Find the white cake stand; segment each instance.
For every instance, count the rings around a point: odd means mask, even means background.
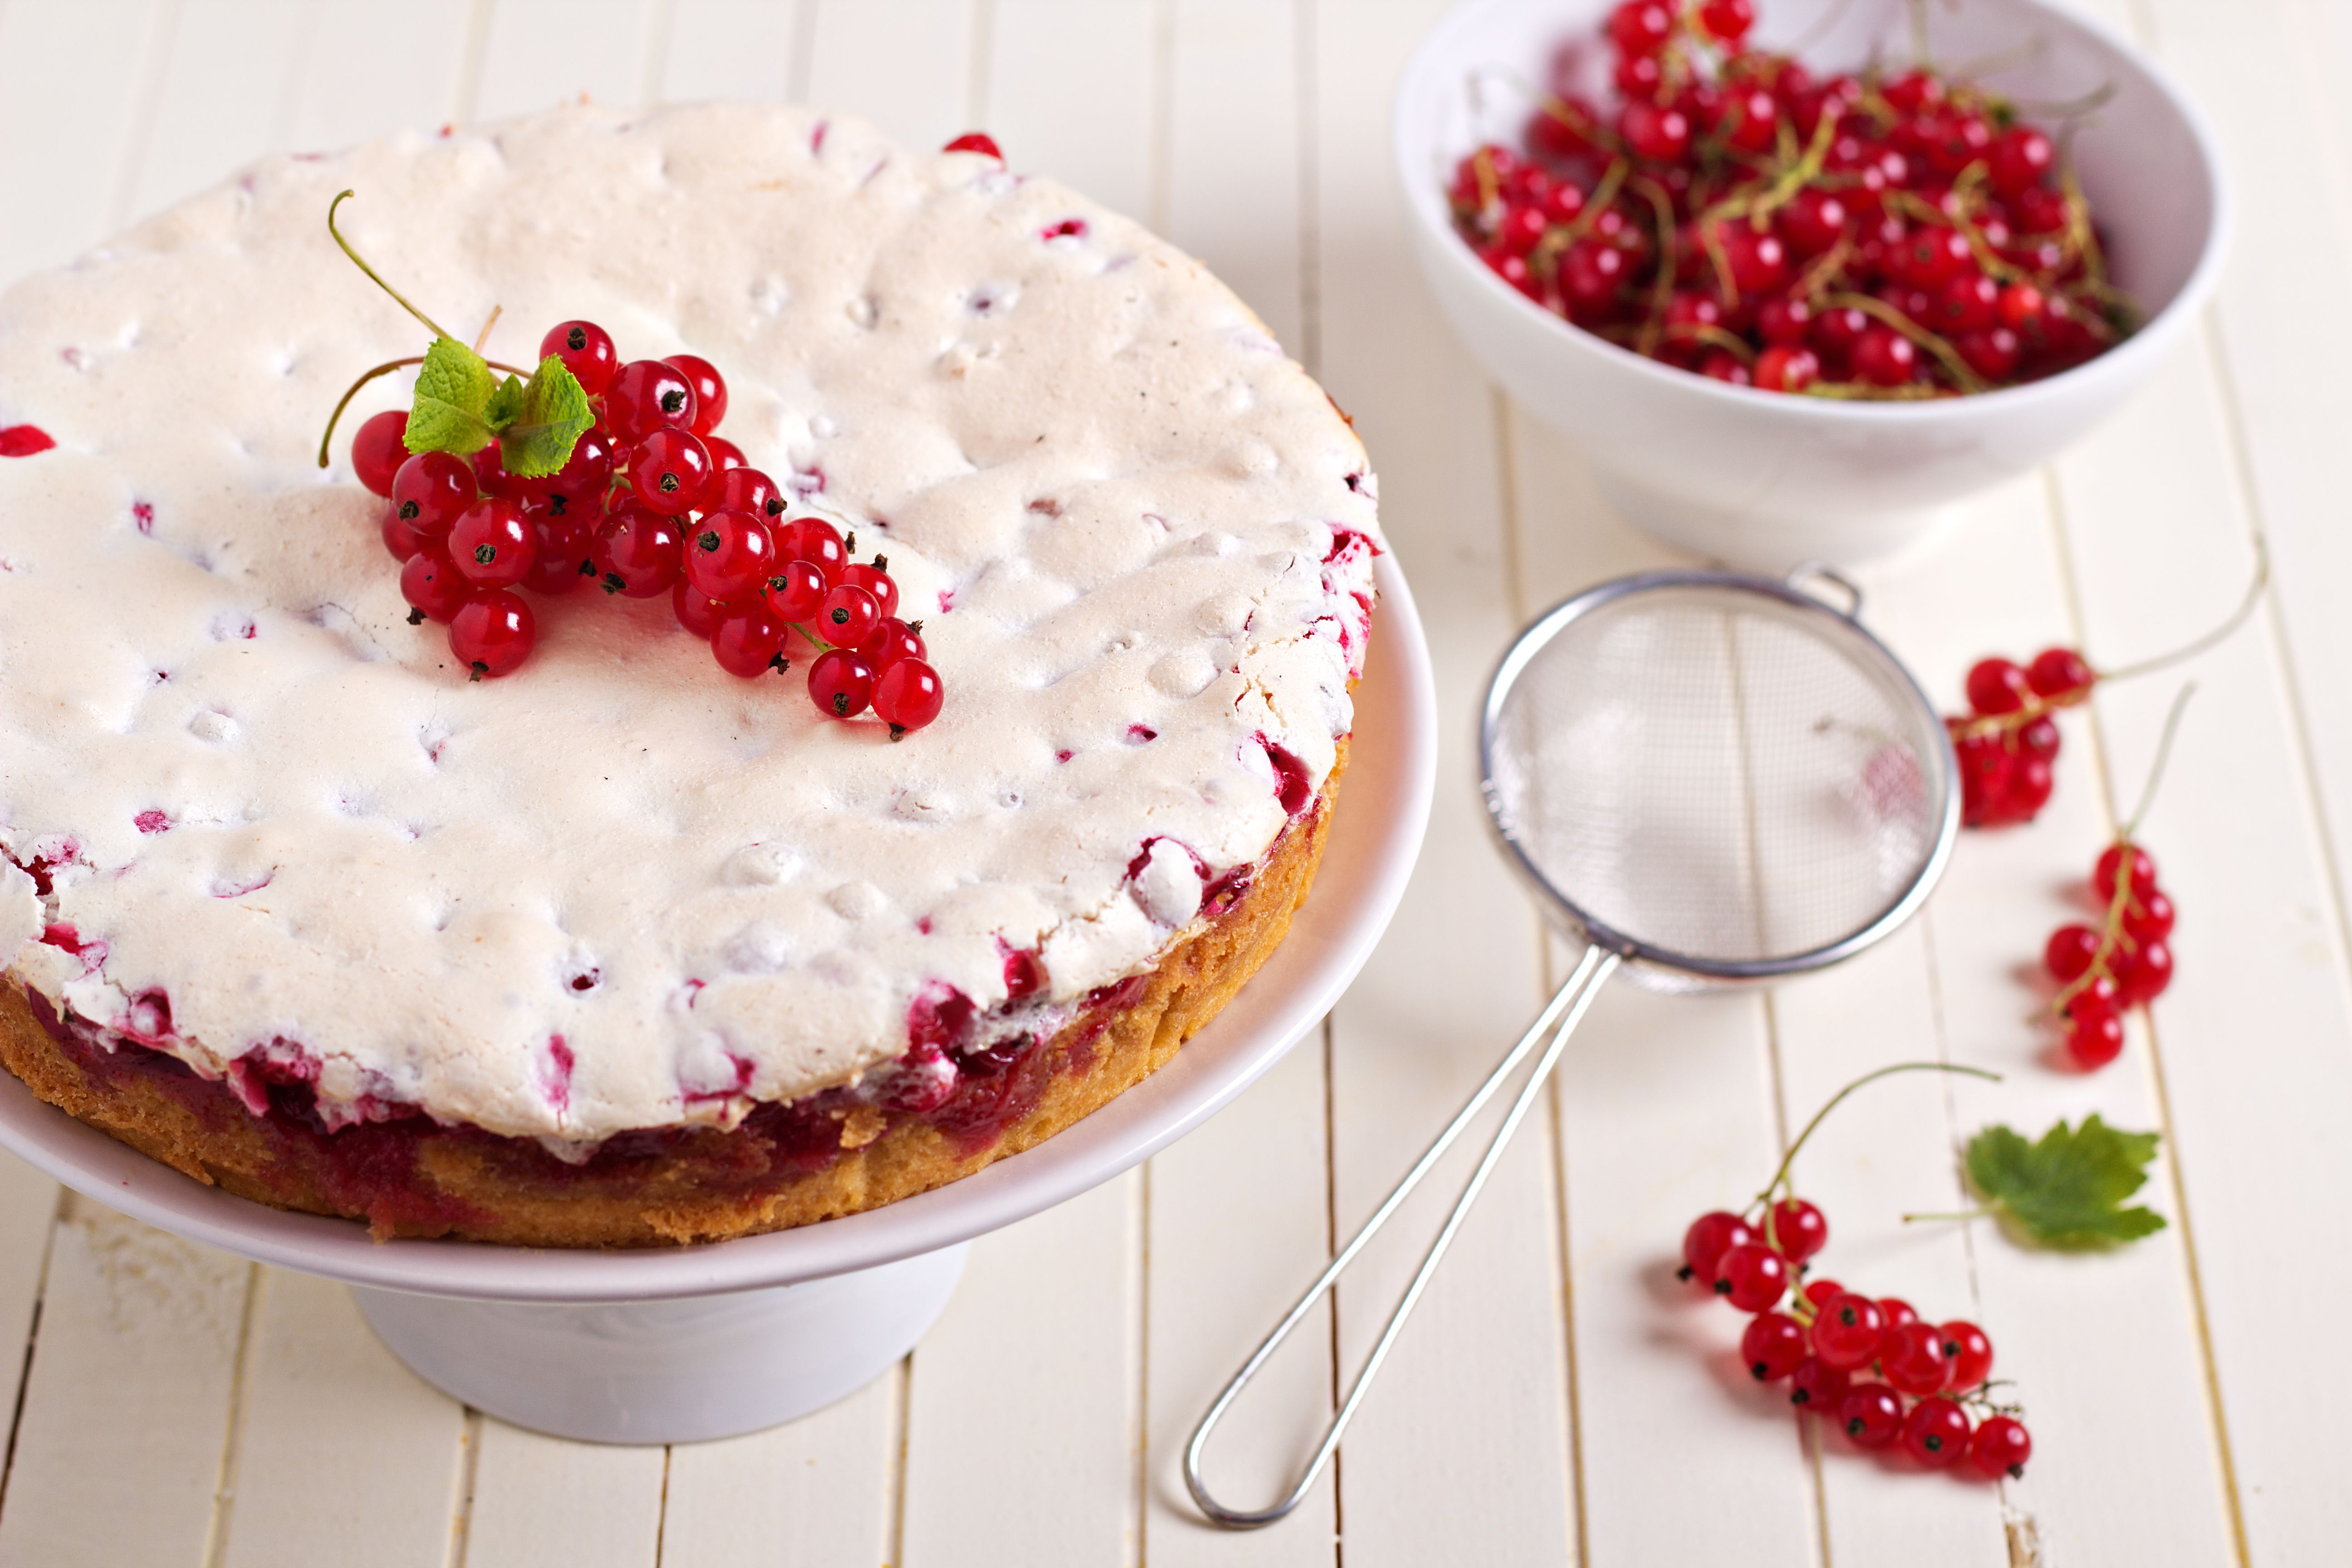
[[[438,1240],[372,1241],[355,1223],[271,1209],[193,1181],[42,1103],[16,1078],[0,1072],[0,1143],[78,1192],[179,1236],[261,1262],[349,1283],[378,1335],[417,1373],[463,1402],[516,1424],[568,1437],[629,1444],[692,1441],[753,1431],[814,1411],[859,1388],[907,1352],[938,1316],[961,1275],[968,1240],[1048,1208],[1129,1169],[1201,1124],[1269,1068],[1337,1000],[1366,961],[1402,899],[1430,813],[1436,747],[1435,702],[1426,645],[1402,574],[1383,556],[1370,658],[1357,693],[1356,742],[1318,876],[1285,942],[1218,1016],[1153,1077],[1040,1145],[958,1183],[868,1212],[790,1231],[701,1247],[632,1251],[538,1250]]]

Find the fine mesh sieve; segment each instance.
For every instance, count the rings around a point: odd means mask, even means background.
[[[1818,969],[1857,952],[1900,925],[1925,900],[1946,863],[1959,824],[1957,764],[1943,722],[1910,675],[1857,620],[1860,591],[1824,567],[1801,567],[1786,582],[1717,572],[1654,572],[1603,584],[1553,609],[1523,634],[1502,660],[1486,694],[1479,738],[1485,802],[1508,857],[1586,949],[1571,974],[1504,1060],[1228,1384],[1194,1430],[1184,1457],[1184,1476],[1196,1502],[1215,1523],[1259,1527],[1288,1514],[1313,1487],[1435,1268],[1592,999],[1620,966],[1640,983],[1677,990],[1756,983]],[[1235,1510],[1214,1500],[1201,1477],[1206,1440],[1231,1402],[1538,1046],[1542,1052],[1297,1485],[1269,1509]],[[1798,586],[1816,579],[1843,589],[1849,603],[1837,610]]]

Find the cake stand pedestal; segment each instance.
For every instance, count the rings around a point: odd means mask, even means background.
[[[419,1375],[470,1405],[525,1426],[572,1438],[625,1443],[681,1442],[747,1432],[806,1414],[855,1391],[906,1353],[947,1304],[971,1239],[1045,1210],[1128,1170],[1201,1124],[1255,1081],[1332,1006],[1365,963],[1402,899],[1429,818],[1438,742],[1429,657],[1407,585],[1392,557],[1381,557],[1370,661],[1356,693],[1357,726],[1349,765],[1314,889],[1280,947],[1215,1018],[1152,1077],[1039,1145],[940,1188],[869,1211],[785,1231],[706,1246],[603,1251],[540,1250],[444,1240],[374,1241],[350,1221],[272,1209],[192,1180],[40,1101],[19,1079],[0,1071],[0,1144],[77,1191],[151,1225],[261,1263],[350,1283],[376,1333]]]
[[[963,1269],[969,1246],[960,1244],[890,1264],[807,1282],[711,1296],[596,1303],[513,1302],[461,1299],[367,1288],[353,1289],[360,1309],[379,1337],[412,1370],[454,1398],[509,1423],[565,1437],[610,1443],[664,1444],[740,1436],[807,1415],[854,1393],[908,1353],[943,1310]]]

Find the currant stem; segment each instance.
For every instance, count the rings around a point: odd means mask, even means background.
[[[335,212],[341,202],[356,194],[348,188],[337,195],[331,203],[327,222],[331,236],[344,253],[365,274],[414,317],[440,338],[453,338],[451,334],[426,316],[382,278],[353,248],[335,226]]]
[[[478,356],[491,331],[502,313],[503,306],[495,304],[472,345],[473,352]]]
[[[2254,535],[2255,572],[2242,600],[2225,620],[2203,636],[2180,647],[2137,663],[2098,672],[2099,680],[2126,679],[2155,671],[2186,660],[2211,647],[2235,632],[2251,616],[2267,586],[2270,564],[2266,543],[2260,534]]]
[[[2118,841],[2130,842],[2149,808],[2168,761],[2169,753],[2188,701],[2197,689],[2193,681],[2185,684],[2175,698],[2160,737],[2158,748],[2140,796],[2132,813],[2118,832]]]
[[[363,373],[341,396],[331,414],[322,436],[318,457],[318,467],[323,469],[330,466],[330,447],[333,431],[341,415],[360,389],[373,380],[404,367],[422,363],[424,355],[404,357],[377,365]]]
[[[1904,1072],[1921,1071],[1964,1074],[1996,1082],[2000,1081],[2001,1074],[1969,1066],[1926,1061],[1915,1061],[1889,1065],[1861,1076],[1843,1086],[1814,1114],[1789,1148],[1767,1187],[1758,1196],[1757,1202],[1764,1204],[1769,1235],[1771,1213],[1771,1194],[1784,1185],[1795,1156],[1832,1110],[1856,1089],[1878,1079]]]
[[[1965,1222],[1990,1215],[1994,1212],[1987,1207],[1961,1211],[1906,1213],[1901,1216],[1903,1223],[1948,1221]]]

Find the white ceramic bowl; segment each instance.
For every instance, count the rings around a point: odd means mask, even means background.
[[[1481,363],[1517,400],[1568,435],[1591,458],[1603,490],[1631,521],[1701,555],[1777,573],[1807,559],[1843,564],[1885,554],[1922,536],[1949,503],[2042,463],[2096,423],[2144,382],[2185,331],[2216,279],[2228,227],[2229,195],[2215,143],[2201,120],[2161,70],[2101,26],[2032,0],[1965,0],[1914,6],[1904,0],[1762,0],[1754,46],[1780,51],[1805,38],[1801,57],[1820,73],[1911,57],[1913,17],[1926,17],[1935,63],[2008,59],[1977,79],[2020,100],[2062,104],[2105,88],[2113,93],[2070,142],[2080,182],[2108,239],[2113,279],[2137,300],[2146,319],[2138,332],[2100,357],[2041,383],[1974,396],[1907,404],[1849,404],[1738,388],[1645,359],[1570,325],[1497,279],[1453,231],[1444,194],[1460,157],[1486,140],[1519,146],[1530,87],[1558,59],[1592,102],[1610,101],[1601,27],[1612,0],[1470,0],[1432,30],[1406,66],[1393,105],[1392,141],[1417,258],[1444,310]]]

